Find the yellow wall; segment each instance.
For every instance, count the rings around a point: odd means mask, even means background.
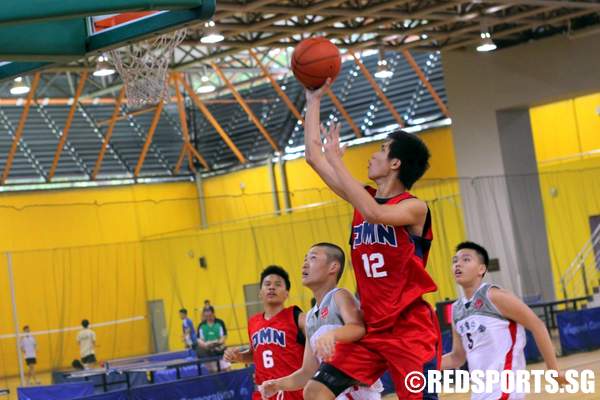
[[[14,278],[17,308],[21,326],[28,324],[34,332],[46,331],[71,327],[79,327],[83,318],[89,319],[93,323],[97,323],[142,317],[146,314],[146,296],[143,279],[143,267],[138,243],[110,245],[43,251],[13,253]],[[135,354],[146,354],[149,349],[148,323],[146,319],[96,328],[99,358],[103,360]],[[73,359],[79,358],[79,349],[75,339],[77,331],[47,332],[36,336],[39,348],[38,368],[43,369],[62,367],[69,365]],[[14,333],[8,290],[2,297],[3,313],[0,319],[0,333]],[[10,357],[5,357],[4,367],[16,372],[17,366],[13,341],[2,340],[2,350],[9,350]],[[3,289],[7,286],[5,269],[2,270]]]
[[[594,155],[588,153],[600,150],[600,117],[598,109],[600,105],[600,93],[531,108],[530,113],[536,157],[538,163],[544,165],[552,163],[573,161],[575,159]]]
[[[208,223],[212,225],[227,222],[236,221],[250,217],[261,216],[273,213],[273,204],[269,174],[267,166],[250,168],[211,178],[205,179],[203,183],[203,189],[206,201]]]
[[[76,189],[56,191],[15,192],[0,194],[0,219],[2,226],[0,233],[0,251],[13,251],[104,244],[136,241],[143,237],[199,226],[199,212],[196,187],[193,183],[175,183],[173,184],[137,185],[88,189]]]
[[[12,251],[16,298],[20,325],[29,324],[34,332],[78,326],[83,318],[99,323],[146,315],[146,293],[140,241],[143,237],[199,226],[198,205],[195,186],[192,182],[156,185],[142,185],[73,190],[8,193],[0,196],[0,219],[2,226],[0,233],[0,336],[14,333],[5,251]],[[97,328],[99,360],[149,352],[148,320],[144,320]],[[39,369],[68,366],[78,355],[74,331],[38,335],[39,349]],[[4,370],[15,374],[17,363],[14,339],[0,338],[0,376],[5,374]]]
[[[600,117],[597,112],[600,105],[600,94],[596,94],[532,108],[530,112],[536,157],[539,165],[541,191],[544,207],[548,242],[557,296],[563,297],[560,279],[583,246],[590,238],[591,233],[589,221],[591,216],[600,215]],[[583,286],[578,278],[569,288],[568,297],[584,295]],[[598,285],[597,276],[589,275],[590,285]]]

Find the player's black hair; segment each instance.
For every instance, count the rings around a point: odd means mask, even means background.
[[[345,256],[344,252],[341,247],[332,243],[326,242],[322,242],[313,245],[312,247],[322,247],[326,249],[327,257],[328,262],[336,261],[341,265],[336,278],[336,283],[340,280],[344,271],[345,263]]]
[[[188,314],[188,313],[187,309],[183,308],[179,310],[179,313],[186,315]]]
[[[24,325],[23,328],[23,330],[29,329],[29,326],[28,325]]]
[[[489,256],[487,250],[482,246],[476,243],[469,241],[464,242],[460,243],[456,246],[456,252],[465,249],[470,249],[475,251],[479,256],[481,261],[487,268],[489,264]]]
[[[90,324],[88,320],[87,319],[83,319],[81,323],[82,327],[84,328],[88,328],[89,324]]]
[[[429,163],[430,153],[426,145],[418,136],[402,131],[397,131],[389,134],[388,139],[390,141],[388,158],[391,159],[397,158],[401,161],[398,177],[406,189],[410,189],[418,179],[420,179],[429,167]]]
[[[269,275],[276,275],[280,277],[284,280],[286,286],[286,290],[290,291],[291,287],[291,283],[289,278],[289,274],[280,266],[274,265],[270,265],[263,270],[260,276],[260,283],[262,287],[264,279]]]
[[[485,277],[489,263],[489,256],[487,250],[482,246],[476,243],[468,241],[466,241],[457,245],[456,252],[463,249],[470,249],[475,251],[480,259],[481,262],[485,265],[486,269],[481,278]]]

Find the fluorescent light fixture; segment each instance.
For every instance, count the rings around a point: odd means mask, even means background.
[[[10,90],[11,95],[20,95],[28,93],[30,91],[30,87],[24,82],[22,77],[16,77],[14,81]]]
[[[377,63],[377,70],[374,76],[379,79],[385,79],[389,78],[393,76],[393,72],[389,69],[388,64],[385,58],[384,50],[380,48],[379,53],[379,59]]]
[[[200,79],[201,81],[201,85],[196,90],[197,93],[204,94],[214,92],[217,88],[210,82],[210,78],[208,72],[208,68],[204,65],[202,75]]]
[[[224,36],[217,30],[213,21],[208,21],[210,22],[205,23],[205,33],[207,34],[200,39],[201,43],[206,44],[212,44],[220,42],[224,40]]]
[[[216,88],[214,85],[210,84],[203,84],[203,85],[197,88],[196,91],[197,93],[204,94],[213,92],[217,89]]]
[[[99,56],[95,71],[93,72],[93,76],[100,77],[110,76],[111,75],[115,73],[115,69],[109,64],[108,59],[106,56]]]
[[[478,52],[488,52],[496,50],[497,48],[496,44],[493,41],[489,32],[482,32],[481,35],[481,40],[482,38],[480,45],[476,48]]]

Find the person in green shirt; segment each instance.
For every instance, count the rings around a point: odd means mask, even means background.
[[[202,355],[211,356],[221,355],[225,352],[226,329],[223,321],[215,317],[214,307],[208,306],[203,309],[203,322],[198,327],[198,342]],[[225,370],[229,368],[229,364],[222,360],[221,361],[221,370]],[[212,365],[212,363],[206,366]]]

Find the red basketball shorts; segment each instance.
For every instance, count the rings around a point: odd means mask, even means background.
[[[386,330],[368,333],[360,341],[353,343],[338,343],[333,358],[326,362],[362,383],[370,385],[383,375],[385,371],[389,369],[399,399],[437,399],[437,395],[410,392],[405,385],[405,378],[411,371],[417,371],[427,375],[427,371],[431,369],[439,369],[441,360],[441,337],[438,320],[430,305],[422,299],[418,299],[400,314],[394,326]]]

